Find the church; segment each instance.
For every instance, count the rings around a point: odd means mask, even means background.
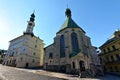
[[[44,45],[43,40],[42,40],[38,37],[35,36],[33,32],[33,29],[35,25],[35,17],[34,13],[32,14],[31,15],[30,20],[28,22],[27,28],[25,32],[23,33],[24,34],[10,41],[10,44],[6,55],[2,64],[5,65],[19,67],[34,67],[43,66],[44,49]]]
[[[33,31],[35,24],[35,17],[34,13],[32,14],[31,15],[30,19],[28,22],[26,31],[20,36],[10,41],[10,44],[6,55],[2,64],[5,65],[19,67],[37,67],[44,66],[42,67],[46,70],[62,72],[69,73],[73,73],[75,74],[79,72],[86,74],[91,71],[93,76],[94,75],[97,73],[95,71],[96,65],[100,65],[99,62],[96,50],[96,48],[91,44],[90,37],[87,36],[85,31],[77,24],[75,22],[72,18],[71,10],[68,7],[65,12],[66,18],[65,22],[63,24],[59,30],[58,30],[54,39],[54,42],[50,45],[44,48],[44,45],[43,40],[42,40],[34,35]]]
[[[89,70],[91,69],[91,65],[93,62],[91,58],[92,54],[95,54],[92,52],[96,52],[94,47],[91,44],[90,37],[86,36],[86,32],[78,25],[76,24],[72,18],[71,10],[68,7],[65,12],[66,18],[66,19],[59,31],[56,34],[55,39],[54,37],[54,42],[50,45],[44,48],[45,53],[44,56],[44,69],[54,71],[64,72],[68,73],[82,71],[80,72],[84,71]],[[96,63],[97,65],[97,62]]]

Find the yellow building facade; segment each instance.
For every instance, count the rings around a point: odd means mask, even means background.
[[[116,72],[120,73],[120,30],[116,30],[110,39],[108,40],[100,47],[101,51],[101,59],[99,59],[104,61],[104,68],[106,72]]]

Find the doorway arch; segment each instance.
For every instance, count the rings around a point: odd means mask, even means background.
[[[85,71],[85,65],[84,61],[80,60],[82,61],[79,61],[80,72],[81,71]]]

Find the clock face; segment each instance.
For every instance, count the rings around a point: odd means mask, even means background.
[[[29,23],[30,27],[32,24],[33,23]]]

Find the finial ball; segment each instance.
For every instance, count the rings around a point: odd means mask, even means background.
[[[68,7],[65,12],[66,16],[71,16],[71,11]]]

